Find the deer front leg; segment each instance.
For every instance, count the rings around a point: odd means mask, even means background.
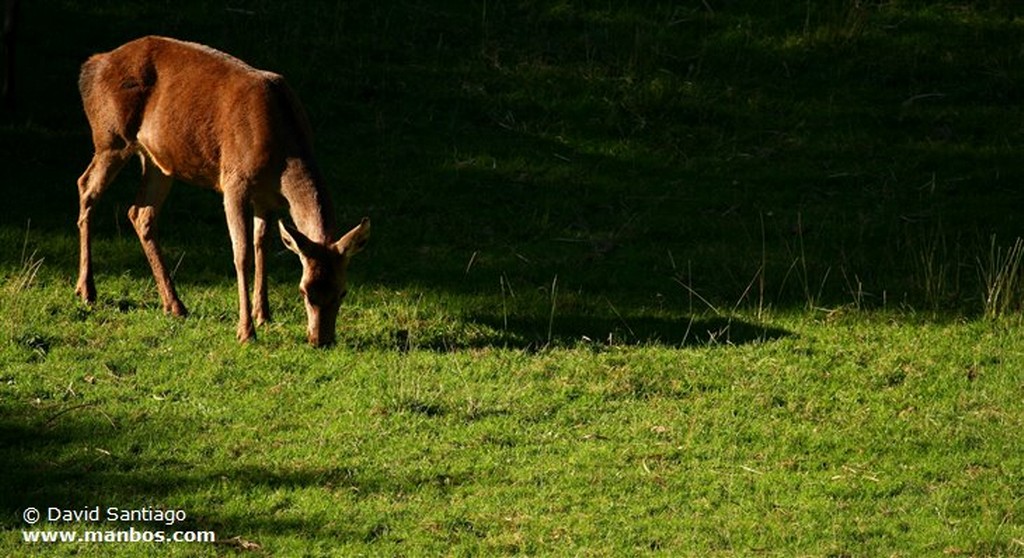
[[[232,246],[237,280],[239,303],[239,320],[237,330],[238,341],[245,342],[255,338],[255,331],[253,326],[248,289],[247,272],[252,266],[252,251],[250,247],[253,237],[253,219],[249,201],[243,193],[225,188],[224,193],[225,210]],[[245,188],[236,188],[240,190]]]
[[[254,218],[253,236],[254,240],[254,261],[255,265],[253,295],[254,300],[253,317],[257,327],[271,321],[271,316],[267,291],[265,269],[265,260],[264,241],[267,225],[266,216],[257,209]]]
[[[75,292],[85,303],[93,303],[96,298],[96,291],[92,272],[90,216],[92,208],[132,154],[126,150],[98,149],[89,165],[77,182],[79,191],[80,211],[78,221],[80,237],[80,252],[79,273]]]
[[[187,313],[175,290],[172,279],[167,269],[156,239],[157,227],[157,220],[161,208],[169,193],[172,182],[172,178],[161,173],[154,166],[143,160],[143,182],[134,204],[128,211],[128,216],[139,238],[141,245],[149,263],[161,298],[164,311],[183,318]]]

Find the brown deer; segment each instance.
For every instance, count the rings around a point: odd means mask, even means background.
[[[287,205],[294,227],[279,221],[283,243],[300,257],[303,270],[300,286],[306,307],[308,341],[317,347],[334,342],[337,313],[346,292],[346,270],[352,256],[359,252],[369,238],[370,223],[368,218],[335,241],[335,220],[330,196],[313,158],[310,125],[300,104],[281,76],[253,68],[231,56],[202,45],[160,37],[146,37],[129,42],[113,51],[92,56],[82,65],[79,86],[95,149],[91,163],[78,180],[79,200],[80,264],[76,292],[87,304],[96,300],[91,261],[90,212],[103,192],[133,154],[141,157],[142,185],[128,214],[153,272],[165,312],[184,317],[187,313],[175,290],[156,239],[157,218],[174,179],[214,189],[222,195],[233,252],[239,299],[238,340],[247,341],[255,338],[255,326],[270,320],[265,271],[264,238],[270,213]],[[247,271],[254,266],[253,305],[249,301]]]

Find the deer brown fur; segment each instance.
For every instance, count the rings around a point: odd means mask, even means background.
[[[333,343],[338,307],[346,292],[346,270],[351,257],[362,248],[369,236],[370,224],[368,218],[337,240],[331,197],[313,159],[310,125],[299,102],[281,76],[253,68],[235,58],[206,46],[160,37],[145,37],[128,43],[112,51],[92,56],[82,65],[79,86],[95,149],[91,163],[78,180],[79,198],[80,265],[76,293],[88,303],[97,297],[92,273],[90,211],[129,158],[138,155],[142,165],[142,185],[128,214],[150,265],[166,312],[183,317],[187,313],[175,290],[156,239],[157,218],[174,178],[221,192],[234,256],[239,298],[238,340],[245,341],[255,337],[255,327],[271,319],[266,290],[264,238],[271,211],[287,207],[295,227],[279,222],[283,243],[301,258],[303,273],[300,285],[307,312],[308,342],[317,346]],[[250,303],[247,272],[254,267],[253,299]]]

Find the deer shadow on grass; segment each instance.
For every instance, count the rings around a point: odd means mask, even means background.
[[[563,342],[581,341],[587,343],[601,343],[609,345],[648,345],[678,348],[709,345],[739,345],[776,340],[791,335],[789,331],[765,324],[752,323],[735,317],[684,317],[675,319],[646,316],[619,318],[596,318],[584,316],[557,316],[550,324],[543,321],[524,319],[510,320],[509,327],[521,338],[538,340],[548,338]]]
[[[479,348],[505,348],[532,352],[550,348],[587,347],[596,349],[615,346],[647,346],[679,349],[706,346],[733,346],[773,341],[793,335],[789,330],[769,325],[726,316],[665,318],[649,316],[629,317],[605,317],[586,315],[558,315],[552,319],[540,316],[528,317],[508,317],[485,315],[477,315],[463,319],[463,324],[476,334],[450,336],[398,329],[391,334],[390,347],[403,352],[411,350],[430,350],[442,352]]]

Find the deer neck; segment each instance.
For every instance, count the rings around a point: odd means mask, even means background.
[[[314,163],[300,158],[294,158],[287,161],[285,171],[282,177],[282,194],[288,202],[290,215],[297,229],[314,242],[325,244],[334,241],[335,225],[333,206],[329,192]]]

